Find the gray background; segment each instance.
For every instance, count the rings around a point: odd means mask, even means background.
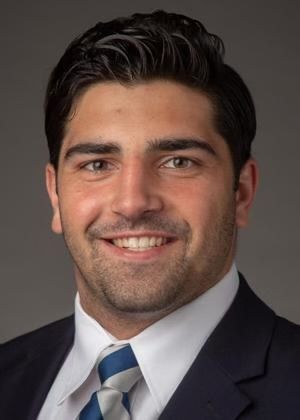
[[[43,169],[48,157],[43,129],[43,115],[42,106],[45,87],[49,73],[71,39],[99,20],[104,20],[138,11],[148,12],[158,8],[184,13],[202,20],[208,29],[222,37],[227,48],[227,61],[240,72],[252,91],[256,103],[258,116],[258,132],[253,152],[261,165],[261,183],[249,228],[242,232],[239,242],[238,265],[258,294],[279,313],[300,323],[299,244],[299,182],[300,178],[299,153],[299,76],[300,72],[299,49],[300,30],[298,1],[218,0],[152,1],[144,0],[125,2],[86,0],[78,1],[54,0],[50,2],[36,1],[23,2],[10,0],[0,2],[0,50],[1,94],[0,99],[1,173],[0,180],[1,194],[0,217],[1,232],[0,251],[0,342],[66,315],[72,311],[74,292],[71,263],[62,239],[50,232],[50,210],[44,186]]]

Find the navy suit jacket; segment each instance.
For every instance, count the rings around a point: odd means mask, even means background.
[[[300,420],[300,327],[275,315],[250,289],[242,277],[239,289],[233,303],[208,340],[165,408],[159,419],[165,420]],[[74,336],[74,318],[71,316],[6,343],[0,346],[0,418],[4,420],[32,420],[36,419],[51,386],[72,345]]]

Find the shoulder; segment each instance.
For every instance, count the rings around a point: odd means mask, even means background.
[[[273,332],[265,360],[264,369],[262,375],[247,383],[240,385],[247,394],[252,396],[252,400],[259,413],[262,413],[261,418],[284,419],[282,418],[294,419],[298,418],[299,408],[300,366],[300,326],[278,316],[275,316],[275,320]]]
[[[276,316],[276,320],[269,354],[269,356],[272,363],[272,360],[276,361],[276,364],[280,366],[283,371],[284,367],[293,366],[293,370],[296,369],[300,378],[300,326],[293,323],[281,317]]]
[[[49,351],[52,348],[65,342],[69,343],[73,341],[74,331],[74,315],[59,320],[13,339],[0,345],[0,370],[5,369],[10,369],[12,363],[16,366],[17,362],[23,363],[28,360],[38,357],[41,353]]]
[[[241,278],[241,288],[244,294],[240,302],[244,310],[248,312],[247,332],[251,329],[252,340],[260,336],[259,342],[255,343],[259,346],[265,337],[266,339],[266,353],[268,361],[268,370],[272,369],[275,365],[279,371],[285,367],[293,369],[297,366],[300,378],[300,326],[276,314],[248,287],[243,278]],[[240,315],[243,313],[240,311]]]

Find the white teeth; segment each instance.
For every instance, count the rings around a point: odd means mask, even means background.
[[[150,246],[150,242],[149,238],[145,237],[141,237],[139,240],[139,248],[148,248]]]
[[[149,244],[151,247],[155,246],[156,242],[156,238],[155,237],[151,237],[149,243]]]
[[[164,245],[167,241],[167,239],[162,237],[148,237],[144,236],[146,237],[133,237],[123,238],[113,239],[112,241],[115,246],[123,248],[127,248],[135,250],[142,250],[152,248],[152,247]]]
[[[128,247],[131,248],[138,248],[139,246],[139,242],[138,238],[132,237],[131,236],[128,240]]]
[[[163,238],[158,238],[156,242],[156,244],[157,246],[161,246],[162,244]]]

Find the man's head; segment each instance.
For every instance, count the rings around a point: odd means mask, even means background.
[[[47,185],[53,209],[52,229],[63,234],[75,264],[76,280],[82,304],[89,313],[116,335],[120,335],[120,320],[133,320],[131,332],[121,329],[121,334],[128,335],[197,297],[218,282],[228,271],[233,261],[237,228],[246,224],[256,185],[256,164],[250,157],[250,146],[255,127],[254,107],[247,89],[237,74],[222,62],[222,43],[217,37],[209,35],[199,23],[184,17],[158,12],[152,15],[141,15],[97,25],[71,45],[52,74],[46,104],[46,128],[50,150],[51,163],[47,167]]]
[[[249,159],[251,152],[251,143],[255,134],[256,126],[255,109],[248,89],[238,74],[223,61],[224,47],[221,39],[215,35],[208,33],[201,23],[185,16],[158,11],[151,14],[135,14],[131,17],[115,19],[109,22],[99,23],[72,42],[54,70],[49,82],[46,99],[46,119],[45,124],[51,163],[57,167],[66,124],[72,113],[72,109],[80,95],[90,86],[98,82],[113,81],[129,85],[156,79],[176,81],[197,89],[209,97],[214,108],[214,120],[216,128],[228,145],[232,156],[236,180],[243,164]]]

